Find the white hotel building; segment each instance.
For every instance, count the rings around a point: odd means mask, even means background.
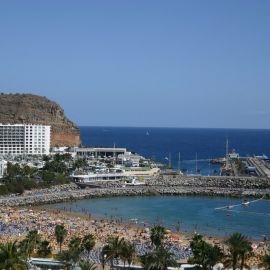
[[[42,125],[20,124],[0,124],[0,155],[41,155],[45,154],[45,155],[49,154],[50,150],[50,137],[51,127]]]

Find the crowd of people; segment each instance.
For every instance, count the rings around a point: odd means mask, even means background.
[[[1,219],[0,224],[0,242],[5,242],[9,241],[22,240],[29,231],[37,229],[44,239],[49,240],[54,251],[58,253],[58,246],[54,234],[54,229],[57,224],[64,224],[68,233],[66,240],[63,247],[68,243],[72,236],[77,236],[81,237],[89,232],[96,236],[96,249],[92,251],[90,256],[94,262],[99,262],[100,259],[99,254],[100,249],[106,242],[109,236],[117,236],[125,238],[134,244],[137,255],[143,255],[151,249],[150,236],[149,229],[144,226],[138,226],[132,223],[121,223],[121,221],[113,219],[109,220],[94,218],[89,215],[76,213],[72,213],[68,211],[37,208],[32,209],[26,208],[17,208],[8,207],[0,209],[0,214]],[[183,236],[173,233],[168,233],[167,247],[174,255],[175,259],[181,259],[190,257],[191,253],[188,240]]]

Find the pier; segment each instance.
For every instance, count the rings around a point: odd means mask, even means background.
[[[246,176],[265,177],[270,178],[270,165],[266,160],[259,157],[239,157],[235,158],[227,158],[227,160],[225,164],[222,168],[221,170],[227,172],[223,175],[231,176],[240,177]]]
[[[267,162],[263,160],[255,157],[254,158],[250,157],[246,159],[248,160],[247,161],[250,165],[255,167],[256,168],[256,172],[258,175],[259,176],[266,177],[270,178],[270,168],[269,164],[265,163]]]

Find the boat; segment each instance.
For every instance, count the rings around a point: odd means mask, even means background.
[[[251,203],[249,202],[243,202],[242,204],[243,206],[247,206]]]
[[[125,182],[125,186],[134,186],[145,185],[145,182],[142,182],[138,181],[135,177],[130,180],[132,181],[127,181]]]
[[[198,167],[198,163],[197,154],[196,152],[195,161],[195,173],[187,174],[187,176],[202,176],[201,173],[201,171]]]
[[[87,173],[74,173],[70,176],[77,185],[81,187],[91,186],[94,187],[99,187],[101,183],[108,182],[113,182],[118,181],[125,180],[129,179],[129,177],[126,173],[122,172],[99,173],[98,173],[91,172]]]
[[[178,156],[178,169],[179,175],[184,175],[183,171],[181,169],[181,156],[179,151]]]

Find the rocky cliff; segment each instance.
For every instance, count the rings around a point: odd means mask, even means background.
[[[30,124],[36,124],[51,125],[51,146],[76,146],[80,144],[80,133],[78,127],[65,116],[64,111],[58,104],[50,100],[45,97],[29,94],[5,94],[1,93],[0,96],[0,123],[7,124],[21,123]]]

